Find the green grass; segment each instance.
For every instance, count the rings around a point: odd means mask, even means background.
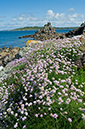
[[[26,125],[26,129],[44,129],[42,128],[49,129],[84,129],[85,127],[85,119],[84,121],[81,114],[85,114],[81,109],[85,109],[85,67],[81,68],[82,69],[77,70],[77,67],[73,66],[70,62],[75,62],[76,59],[77,61],[79,51],[75,48],[76,53],[73,52],[73,48],[68,49],[66,48],[62,48],[58,51],[52,42],[51,42],[47,44],[44,44],[44,47],[37,51],[36,49],[32,54],[28,54],[28,64],[27,62],[19,65],[15,68],[16,71],[10,75],[7,79],[0,83],[0,87],[5,87],[3,91],[3,96],[4,96],[6,92],[4,91],[7,89],[9,94],[5,101],[7,101],[6,108],[9,109],[10,107],[13,112],[13,114],[10,113],[10,111],[7,112],[6,119],[9,122],[8,129],[14,129],[14,125],[18,122],[18,126],[17,129],[23,129],[23,126]],[[23,104],[25,108],[23,108],[24,113],[18,112],[18,110],[22,109],[22,104]],[[21,117],[25,117],[24,116],[28,117],[24,120],[23,121]],[[72,122],[69,122],[68,118],[71,118]],[[54,114],[58,115],[59,116],[55,118]],[[68,99],[72,100],[68,103],[67,99]],[[31,105],[27,106],[26,102]],[[25,112],[29,113],[27,114],[29,115],[25,115]],[[15,116],[16,113],[18,113],[18,116]],[[38,117],[35,117],[36,114],[38,114]],[[77,96],[77,100],[76,101],[75,96]],[[74,89],[71,89],[73,85]],[[74,99],[70,98],[74,96]],[[50,104],[48,103],[53,102]],[[42,101],[41,103],[39,102]],[[60,104],[58,103],[61,102]]]

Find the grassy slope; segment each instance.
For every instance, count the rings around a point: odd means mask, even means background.
[[[9,129],[13,129],[14,125],[18,125],[15,123],[19,123],[17,129],[20,129],[25,127],[26,124],[26,129],[44,129],[42,128],[49,129],[84,129],[85,127],[85,122],[83,117],[82,114],[84,114],[82,110],[78,110],[81,108],[85,108],[85,95],[82,94],[85,93],[85,69],[80,69],[78,72],[77,69],[73,64],[72,62],[74,62],[79,54],[80,53],[78,45],[80,42],[74,39],[73,40],[47,41],[49,42],[43,44],[43,45],[38,46],[40,45],[35,46],[35,50],[33,52],[29,53],[28,52],[27,60],[26,64],[22,63],[15,67],[17,71],[14,73],[6,80],[0,84],[4,89],[8,89],[9,97],[8,96],[6,107],[7,105],[7,109],[11,108],[11,109],[14,113],[13,115],[12,112],[8,111],[8,115],[7,119],[11,122],[9,126]],[[21,109],[21,106],[23,110],[26,110],[24,113],[18,112],[18,109]],[[24,120],[22,120],[21,116],[25,119],[24,116],[28,117],[26,118],[28,119]],[[39,100],[45,102],[45,105],[44,103],[40,103]],[[18,113],[18,116],[15,117],[15,113]],[[67,101],[68,98],[72,101],[71,102]],[[23,114],[28,111],[28,115]],[[26,101],[29,105],[30,106],[26,106]],[[72,121],[69,122],[69,117]],[[77,100],[74,98],[77,96]],[[71,99],[72,96],[75,97]],[[49,102],[53,101],[51,104]],[[23,106],[25,106],[25,109],[24,108]],[[73,85],[73,90],[72,88]],[[29,90],[26,89],[28,88]],[[37,99],[36,97],[37,94]],[[21,104],[19,103],[22,102]]]

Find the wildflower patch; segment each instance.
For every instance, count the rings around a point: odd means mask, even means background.
[[[9,122],[9,129],[11,129],[11,127],[18,129],[22,128],[31,129],[38,129],[47,128],[45,129],[53,128],[55,128],[53,129],[65,127],[64,129],[68,129],[70,128],[74,129],[81,128],[85,127],[85,116],[84,112],[85,106],[85,72],[82,68],[78,71],[77,72],[77,67],[74,62],[78,57],[79,56],[83,54],[79,49],[79,48],[82,43],[83,42],[80,42],[78,38],[73,38],[71,39],[68,38],[64,39],[60,39],[56,40],[56,39],[44,41],[43,44],[37,44],[36,43],[35,48],[34,47],[30,53],[30,50],[27,54],[25,59],[26,63],[23,67],[17,69],[20,65],[19,61],[17,61],[13,62],[14,66],[13,66],[11,61],[11,67],[12,67],[16,66],[16,71],[11,74],[10,75],[6,80],[0,84],[1,86],[2,99],[1,100],[4,104],[5,102],[6,109],[5,113],[4,111],[3,113],[5,117]],[[23,59],[20,59],[21,63]]]

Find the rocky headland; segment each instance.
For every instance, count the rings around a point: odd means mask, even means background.
[[[46,40],[55,38],[58,39],[60,38],[61,39],[65,38],[65,33],[57,33],[53,27],[52,27],[50,22],[47,22],[49,23],[45,24],[43,28],[37,30],[37,33],[36,31],[34,35],[27,35],[19,37],[20,38],[27,38],[28,37],[32,38],[43,41]]]
[[[80,25],[80,27],[78,27],[78,28],[68,32],[69,33],[57,33],[53,27],[52,27],[50,22],[48,22],[48,23],[44,25],[44,27],[38,30],[37,31],[35,34],[31,35],[25,35],[18,38],[27,38],[28,37],[43,41],[46,40],[56,38],[57,39],[70,38],[74,36],[83,34],[85,31],[85,22]]]
[[[78,28],[68,32],[68,33],[65,34],[65,36],[70,38],[74,36],[80,35],[85,33],[85,22],[81,24],[79,28],[78,26]]]

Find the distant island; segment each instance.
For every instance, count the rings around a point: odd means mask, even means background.
[[[35,30],[42,29],[44,27],[34,26],[33,27],[29,27],[17,28],[9,31],[14,31],[27,30]],[[59,29],[75,29],[79,27],[54,27],[52,28]]]

